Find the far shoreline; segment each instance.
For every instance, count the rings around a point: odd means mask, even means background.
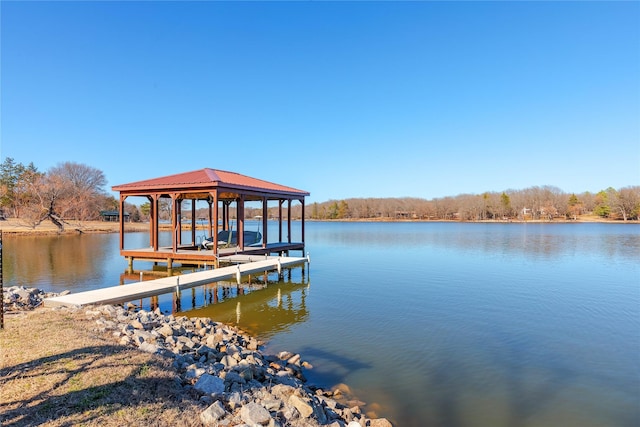
[[[45,221],[34,227],[26,224],[19,219],[12,218],[0,221],[0,230],[5,237],[34,236],[63,235],[120,233],[120,226],[119,222],[97,221],[71,221],[65,224],[65,229],[61,232],[51,221]],[[504,220],[480,220],[476,221],[415,219],[373,218],[314,219],[304,219],[308,222],[386,223],[452,223],[519,224],[535,223],[540,224],[587,224],[591,223],[614,224],[640,224],[640,220],[628,220],[608,219],[590,215],[581,215],[577,219],[529,220],[516,219]],[[125,227],[125,232],[145,232],[149,230],[149,222],[126,222]],[[160,224],[161,229],[171,230],[170,224]],[[183,224],[183,230],[191,230],[190,224]],[[204,226],[197,226],[196,229],[204,229]]]

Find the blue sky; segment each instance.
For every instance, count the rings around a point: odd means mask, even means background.
[[[21,2],[1,1],[1,155],[25,164],[32,162],[42,171],[68,160],[101,169],[113,185],[209,167],[237,172],[310,191],[310,202],[353,197],[438,197],[551,184],[571,193],[640,184],[640,2]]]

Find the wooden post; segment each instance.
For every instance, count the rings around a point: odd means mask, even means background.
[[[124,237],[125,233],[124,222],[124,201],[126,197],[120,196],[119,215],[119,226],[120,234],[119,238],[120,250],[122,251],[124,248]]]
[[[221,214],[222,226],[222,230],[226,230],[227,213],[226,208],[226,201],[222,201],[222,210]],[[216,218],[216,223],[218,220],[218,218]]]
[[[150,205],[149,218],[149,245],[150,247],[154,247],[153,236],[154,231],[154,227],[153,225],[154,221],[153,219],[155,214],[154,213],[155,206],[154,205],[154,198],[150,196],[147,196],[147,200],[148,200]]]
[[[191,216],[192,237],[192,241],[191,244],[194,245],[196,244],[196,224],[197,226],[196,217],[196,199],[192,199],[191,201],[192,205]]]
[[[208,208],[208,227],[207,232],[208,230],[208,236],[212,236],[213,218],[213,199],[211,195],[207,198]]]
[[[291,220],[292,212],[292,201],[290,198],[288,201],[287,225],[288,229],[288,243],[291,244],[292,242],[292,232],[291,234],[292,228],[292,218]]]
[[[153,203],[153,210],[152,208],[153,216],[153,231],[152,236],[153,242],[152,244],[155,252],[157,252],[159,248],[159,219],[160,213],[159,204],[160,194],[154,194],[153,197],[154,202]]]
[[[175,311],[181,311],[181,293],[179,285],[179,277],[180,276],[176,277],[176,287],[174,295],[175,297]]]
[[[180,198],[176,198],[176,207],[177,211],[176,212],[177,216],[176,217],[177,223],[176,246],[176,252],[178,247],[182,244],[182,201],[184,201]]]
[[[177,242],[178,230],[179,213],[178,210],[178,194],[171,194],[172,204],[172,252],[175,253],[177,252],[178,240]]]
[[[244,251],[244,218],[245,212],[244,207],[244,196],[245,195],[241,194],[237,202],[238,209],[237,210],[237,241],[237,245],[240,249],[240,251]]]
[[[176,296],[176,293],[173,293],[173,313],[175,313],[181,311],[181,303],[180,298]]]
[[[279,227],[279,238],[278,242],[281,243],[282,241],[283,223],[282,225],[283,219],[283,213],[282,206],[284,202],[284,200],[278,200],[278,205]]]
[[[203,307],[206,307],[208,304],[207,297],[207,293],[209,285],[205,284],[203,287]]]
[[[305,240],[305,203],[304,198],[300,200],[300,201],[302,205],[301,222],[301,226],[302,242],[304,246]],[[304,248],[302,252],[304,256]]]
[[[223,201],[222,212],[222,229],[223,231],[227,231],[229,229],[228,224],[229,226],[229,202],[225,201]],[[217,222],[217,217],[216,220]]]
[[[219,205],[218,192],[216,191],[212,193],[213,206],[213,210],[212,217],[213,227],[210,231],[210,235],[212,238],[212,248],[214,256],[216,256],[215,267],[218,268],[219,264],[217,257],[218,251],[218,227]],[[225,215],[225,208],[223,203],[223,218]],[[224,219],[223,221],[223,228],[224,226]]]
[[[267,222],[268,218],[267,219],[268,213],[268,200],[265,196],[262,199],[263,206],[262,213],[262,218],[263,238],[263,242],[262,247],[266,249],[267,247],[268,234],[267,230],[268,224]]]

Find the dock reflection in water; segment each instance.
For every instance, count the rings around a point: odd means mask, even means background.
[[[235,283],[221,283],[207,286],[207,305],[202,305],[198,308],[183,311],[178,313],[190,317],[207,317],[219,322],[235,326],[261,339],[267,339],[276,334],[288,330],[291,326],[308,320],[309,316],[306,300],[311,284],[302,277],[297,280],[292,280],[290,276],[285,279],[251,284],[243,284],[238,288]],[[194,293],[202,293],[202,288]]]
[[[298,268],[293,271],[294,275],[285,273],[285,278],[278,281],[278,274],[269,275],[273,280],[254,282],[250,285],[245,283],[238,288],[235,283],[218,283],[217,286],[211,285],[207,287],[208,305],[180,312],[180,314],[190,317],[208,317],[216,321],[236,326],[245,331],[261,339],[267,339],[278,333],[288,330],[291,326],[308,320],[309,316],[306,300],[310,287],[309,282]]]
[[[267,272],[257,275],[244,276],[240,285],[235,282],[221,281],[182,290],[179,296],[174,292],[128,302],[132,308],[152,311],[158,308],[164,313],[192,317],[207,317],[219,322],[238,327],[260,339],[268,339],[274,335],[288,330],[291,326],[308,320],[309,316],[306,301],[310,288],[310,281],[308,271],[302,267],[285,268],[281,275],[276,272]],[[132,273],[121,273],[120,284],[125,285],[132,282],[151,280],[166,275],[163,271],[146,270]],[[184,273],[198,272],[199,268],[186,267],[174,270]]]

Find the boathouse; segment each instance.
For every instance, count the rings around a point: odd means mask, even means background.
[[[206,168],[198,170],[125,184],[113,186],[111,190],[119,192],[119,210],[123,213],[125,201],[131,197],[144,197],[150,203],[149,244],[146,248],[125,248],[125,222],[120,215],[120,253],[129,260],[129,270],[133,271],[133,260],[142,260],[167,263],[167,269],[171,272],[173,263],[191,264],[196,263],[206,263],[217,266],[227,256],[241,254],[259,255],[286,254],[293,250],[300,250],[304,255],[305,223],[305,198],[309,193],[301,190],[236,173],[214,169]],[[258,202],[262,206],[261,233],[245,231],[245,206],[246,202]],[[299,223],[301,240],[292,242],[292,203],[301,203],[302,211]],[[207,208],[208,214],[202,225],[209,238],[206,242],[197,235],[196,212],[198,204]],[[268,203],[277,204],[278,235],[274,237],[268,233]],[[160,207],[169,203],[171,215],[170,224],[160,224]],[[160,245],[160,229],[170,231],[171,245]],[[184,204],[191,209],[190,221],[183,221],[183,204],[186,200],[192,202]],[[182,228],[188,227],[191,231],[190,238],[186,238]],[[235,209],[236,219],[233,223],[230,214],[232,205]],[[286,221],[283,213],[286,203]]]
[[[111,222],[115,222],[119,221],[120,213],[119,211],[113,210],[108,210],[106,211],[102,211],[100,212],[100,216],[102,221]],[[124,218],[125,222],[130,222],[130,214],[127,212],[124,213]]]

